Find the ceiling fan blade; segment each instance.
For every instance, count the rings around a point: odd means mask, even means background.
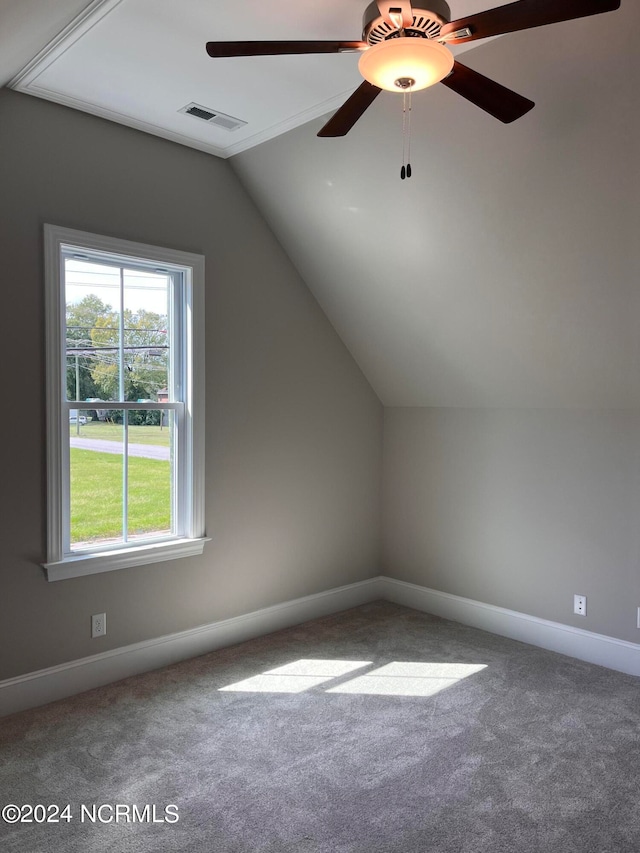
[[[322,128],[318,133],[317,137],[336,137],[346,135],[382,90],[366,81],[364,81],[359,87]]]
[[[519,118],[533,108],[535,103],[454,60],[454,68],[450,75],[441,81],[446,86],[469,101],[504,123],[509,123]]]
[[[364,50],[368,47],[367,42],[357,41],[251,41],[216,42],[206,42],[206,50],[210,57],[234,57],[264,55],[271,55],[335,53]]]
[[[470,41],[569,20],[577,19],[619,9],[620,0],[520,0],[513,3],[459,19],[444,25],[441,31],[441,38],[448,44],[460,44]]]

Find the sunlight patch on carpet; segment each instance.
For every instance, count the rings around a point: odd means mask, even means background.
[[[414,662],[392,662],[369,673],[357,677],[343,684],[331,688],[326,692],[375,695],[414,696],[431,696],[486,668],[484,664],[425,663]]]
[[[436,662],[393,662],[328,688],[325,692],[334,693],[397,696],[429,697],[486,668],[485,664],[471,664]],[[355,661],[312,659],[301,659],[219,689],[223,691],[240,692],[300,693],[351,673],[359,669],[372,665],[372,661]]]
[[[371,661],[356,661],[309,659],[301,659],[294,662],[269,670],[264,673],[220,689],[224,691],[298,693],[338,677],[343,676],[360,668],[371,665]]]

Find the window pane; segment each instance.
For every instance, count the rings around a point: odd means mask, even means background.
[[[87,421],[77,436],[75,426],[71,425],[70,448],[70,511],[71,549],[75,550],[92,546],[123,542],[123,492],[124,484],[122,411],[110,411],[105,421]]]
[[[114,265],[99,264],[67,256],[65,264],[67,399],[85,400],[126,401],[167,399],[169,376],[169,309],[171,293],[171,277],[166,274]]]
[[[170,279],[166,274],[123,269],[124,332],[124,366],[125,399],[129,401],[161,401],[165,399],[168,386],[168,367],[170,335],[168,326],[170,287]]]
[[[66,257],[65,270],[67,400],[83,400],[94,398],[117,401],[119,386],[120,271],[117,267]]]
[[[173,478],[172,474],[173,458],[172,446],[174,417],[171,411],[143,410],[129,410],[128,447],[128,534],[131,541],[175,533],[175,525],[173,515]]]

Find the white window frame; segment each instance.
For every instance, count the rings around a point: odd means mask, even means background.
[[[205,435],[204,364],[204,256],[46,224],[44,230],[47,414],[47,562],[43,564],[48,581],[54,581],[201,554],[206,543],[204,504],[204,439]],[[178,334],[183,336],[184,374],[183,403],[168,404],[180,419],[179,482],[177,499],[180,504],[178,535],[153,541],[146,540],[84,553],[72,553],[68,544],[69,404],[66,400],[66,314],[63,253],[70,247],[79,250],[105,252],[126,260],[157,263],[163,270],[183,273],[183,322]],[[130,403],[117,408],[141,408],[140,403]],[[168,407],[149,403],[144,408]]]

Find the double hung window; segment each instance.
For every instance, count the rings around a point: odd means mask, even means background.
[[[201,256],[84,233],[49,225],[45,227],[47,342],[48,549],[46,568],[48,579],[53,580],[200,553],[204,545],[203,384],[203,312],[204,262]]]

